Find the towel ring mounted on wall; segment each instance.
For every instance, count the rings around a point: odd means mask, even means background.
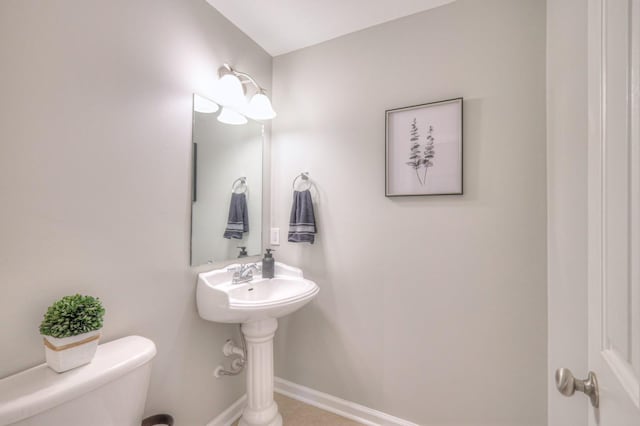
[[[246,182],[247,178],[245,177],[241,177],[237,179],[232,183],[232,193],[242,194],[247,192],[248,186]],[[237,192],[238,187],[243,187],[243,189],[241,192]]]
[[[307,186],[306,190],[311,189],[312,183],[309,177],[309,172],[302,172],[294,178],[292,186],[295,191],[296,189],[296,184],[299,178],[300,179],[304,182],[302,183],[307,183],[308,187]]]

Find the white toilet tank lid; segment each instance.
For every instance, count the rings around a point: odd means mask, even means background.
[[[156,354],[155,344],[149,339],[138,336],[130,336],[99,345],[95,356],[91,363],[60,374],[48,368],[45,363],[0,380],[0,425],[7,425],[35,415],[76,398],[124,375],[150,361]]]

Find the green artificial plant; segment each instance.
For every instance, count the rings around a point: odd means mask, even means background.
[[[84,296],[77,294],[72,296],[66,296],[52,304],[47,310],[40,326],[40,333],[43,335],[59,338],[69,337],[93,331],[102,328],[103,324],[103,318],[105,311],[99,299],[91,296]]]

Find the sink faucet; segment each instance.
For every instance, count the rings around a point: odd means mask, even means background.
[[[256,263],[250,263],[246,264],[242,264],[238,267],[232,268],[227,269],[233,272],[232,280],[232,284],[239,284],[248,282],[252,281],[253,277],[253,272],[261,272],[260,266]]]

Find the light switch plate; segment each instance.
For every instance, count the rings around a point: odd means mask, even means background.
[[[280,245],[280,229],[278,228],[271,228],[270,237],[270,244],[273,245]]]

